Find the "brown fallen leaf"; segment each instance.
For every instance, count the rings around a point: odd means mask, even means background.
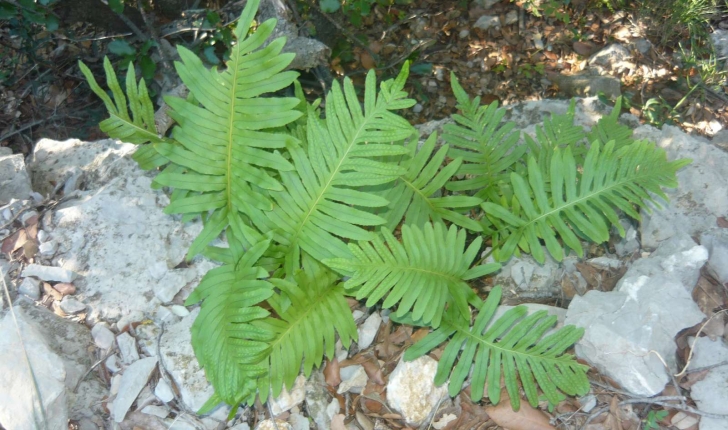
[[[582,56],[587,57],[591,55],[595,51],[596,47],[593,43],[577,41],[573,43],[573,48],[576,53]]]
[[[45,282],[43,284],[43,289],[44,293],[53,298],[54,300],[59,301],[62,299],[63,295],[58,291],[52,287],[49,283]]]
[[[541,411],[534,408],[526,402],[522,401],[519,411],[513,411],[507,391],[502,389],[501,399],[498,405],[485,408],[486,412],[495,423],[510,430],[556,430],[549,422],[549,417]]]
[[[22,247],[28,239],[27,235],[24,229],[22,229],[17,231],[12,235],[8,237],[4,240],[0,249],[3,253],[9,255],[14,252],[18,249]]]
[[[53,286],[54,290],[55,289],[63,295],[71,295],[75,293],[76,289],[74,285],[69,283],[59,283]]]
[[[337,387],[341,383],[340,370],[338,359],[334,358],[333,360],[326,360],[326,363],[323,372],[324,377],[327,384],[332,387]]]

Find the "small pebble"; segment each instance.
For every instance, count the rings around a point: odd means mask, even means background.
[[[130,364],[140,359],[137,348],[136,340],[132,337],[125,331],[116,337],[116,341],[121,355],[121,359],[124,364]]]
[[[160,379],[157,384],[155,388],[154,393],[157,397],[161,401],[166,403],[171,401],[174,399],[174,395],[170,386],[164,379]]]
[[[86,309],[86,305],[77,300],[67,296],[61,300],[60,305],[61,310],[67,314],[76,314],[81,312]]]
[[[423,111],[423,106],[419,103],[418,103],[414,105],[413,110],[414,113],[419,113]]]
[[[22,224],[27,226],[27,222],[33,217],[37,217],[39,213],[33,210],[29,210],[29,211],[24,212],[20,217]]]
[[[459,32],[459,38],[461,39],[465,39],[470,35],[469,30],[465,29],[464,29]]]
[[[111,347],[114,342],[115,338],[113,332],[103,324],[99,323],[94,326],[91,331],[92,336],[97,347],[103,350],[106,350]]]
[[[148,405],[141,409],[141,412],[145,414],[153,415],[160,418],[165,418],[169,415],[169,411],[166,407],[153,405]]]
[[[47,241],[49,242],[44,242],[40,244],[38,249],[41,255],[46,256],[50,256],[54,254],[55,254],[56,250],[57,250],[58,246],[55,242],[56,241]]]
[[[34,300],[40,300],[40,281],[29,277],[25,277],[22,282],[18,288],[18,293],[23,294],[29,297]]]
[[[169,307],[169,308],[172,313],[180,317],[185,317],[190,314],[189,310],[184,306],[178,305],[173,305]]]
[[[38,240],[42,243],[48,241],[50,238],[49,234],[44,230],[39,230],[37,234],[37,236]]]
[[[115,373],[122,369],[120,365],[118,356],[114,354],[114,355],[109,356],[105,362],[105,364],[107,368],[111,373]]]

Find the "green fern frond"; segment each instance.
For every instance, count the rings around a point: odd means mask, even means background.
[[[448,196],[437,196],[442,188],[456,173],[461,166],[463,159],[457,158],[443,167],[450,146],[444,145],[433,155],[438,134],[433,133],[417,151],[418,139],[416,135],[406,146],[410,156],[403,157],[399,164],[408,171],[392,184],[387,184],[387,188],[380,194],[389,202],[385,212],[379,214],[387,220],[385,227],[394,230],[404,218],[407,225],[423,227],[426,222],[446,220],[475,232],[479,232],[483,230],[478,222],[461,213],[465,209],[477,206],[483,201],[478,197],[454,195]]]
[[[347,290],[352,290],[358,300],[367,298],[366,306],[371,306],[386,296],[382,306],[386,309],[398,304],[396,315],[401,316],[411,311],[414,318],[435,327],[439,325],[444,311],[448,306],[454,308],[463,316],[469,315],[468,302],[473,300],[474,294],[465,281],[483,276],[499,269],[500,264],[489,264],[470,267],[482,244],[482,239],[478,237],[465,249],[466,231],[452,226],[447,231],[443,223],[425,223],[424,229],[406,225],[402,226],[402,243],[398,241],[388,229],[382,228],[383,241],[378,235],[369,242],[348,245],[354,258],[336,258],[323,261],[328,266],[352,277],[343,284]]]
[[[293,166],[276,150],[294,144],[295,139],[288,134],[267,132],[263,130],[280,128],[300,117],[302,113],[295,109],[300,102],[296,97],[258,97],[263,94],[273,92],[289,86],[299,75],[294,71],[283,71],[292,60],[294,53],[280,54],[285,42],[283,38],[276,39],[263,49],[259,49],[273,31],[276,22],[273,18],[261,24],[252,35],[247,34],[258,7],[259,0],[248,1],[234,32],[238,42],[231,50],[227,68],[219,73],[215,68],[208,70],[197,56],[186,48],[177,46],[181,61],[175,63],[178,73],[194,97],[195,103],[180,98],[168,97],[164,99],[171,108],[170,115],[178,122],[172,133],[180,145],[157,143],[154,148],[177,165],[186,168],[184,173],[175,168],[166,170],[157,176],[156,181],[161,184],[188,192],[173,199],[165,213],[194,214],[212,211],[218,214],[224,213],[229,217],[238,216],[249,205],[268,211],[274,207],[267,195],[267,191],[284,189],[271,172],[292,170]],[[201,234],[190,247],[188,259],[202,251],[212,238],[217,237],[232,220],[213,214],[211,218],[216,222],[207,222]]]
[[[589,143],[596,141],[604,142],[615,141],[615,149],[617,150],[624,146],[631,145],[635,140],[632,138],[633,132],[629,127],[623,125],[618,122],[621,111],[622,100],[622,96],[617,98],[614,107],[609,115],[601,117],[589,133],[587,133],[587,138]]]
[[[568,147],[578,162],[582,161],[587,149],[586,145],[580,145],[586,136],[583,127],[574,124],[576,100],[572,98],[569,108],[565,114],[553,115],[548,118],[545,118],[543,124],[536,127],[536,137],[535,141],[529,134],[524,134],[524,138],[530,150],[530,156],[534,156],[542,170],[547,171],[550,166],[551,156],[559,149],[563,150]]]
[[[483,398],[486,384],[488,388],[487,396],[494,405],[500,401],[501,379],[503,379],[514,411],[520,409],[519,380],[530,404],[536,408],[538,404],[537,385],[551,403],[556,404],[563,400],[563,393],[573,396],[586,394],[590,387],[586,374],[588,367],[577,363],[575,358],[563,352],[581,338],[584,329],[569,325],[542,338],[556,323],[556,316],[549,316],[546,310],[538,311],[527,317],[527,306],[518,306],[511,309],[489,326],[500,301],[502,291],[499,285],[491,291],[470,328],[468,319],[449,311],[439,328],[408,349],[404,356],[404,360],[412,360],[427,353],[449,339],[448,343],[439,361],[435,381],[438,386],[449,380],[448,392],[453,397],[457,395],[471,372],[471,398],[475,403]]]
[[[528,148],[523,145],[517,145],[520,138],[520,132],[513,132],[515,125],[512,121],[501,125],[505,110],[497,108],[497,101],[488,106],[480,106],[480,97],[471,100],[460,85],[455,75],[451,72],[451,85],[458,102],[458,107],[462,115],[452,115],[457,124],[448,124],[443,127],[443,139],[455,148],[450,151],[451,158],[462,158],[463,164],[456,174],[467,175],[467,179],[448,183],[447,189],[453,191],[477,191],[476,196],[493,200],[497,198],[496,186],[499,182],[508,180],[508,176]]]
[[[648,142],[638,141],[615,152],[613,140],[602,148],[597,140],[590,148],[580,173],[570,148],[554,151],[548,175],[541,169],[534,157],[529,157],[527,179],[516,173],[511,174],[512,187],[522,210],[521,214],[517,215],[499,205],[489,202],[480,205],[491,216],[496,217],[508,224],[507,231],[500,232],[504,237],[498,258],[505,261],[513,254],[517,246],[530,253],[539,262],[543,264],[545,257],[541,244],[542,240],[554,259],[561,261],[563,257],[563,249],[557,238],[579,254],[583,254],[582,245],[573,230],[577,230],[596,243],[601,243],[609,239],[609,225],[613,225],[624,235],[615,207],[632,217],[639,220],[639,214],[634,207],[646,208],[646,201],[654,201],[648,193],[653,193],[663,199],[669,200],[660,187],[677,187],[676,172],[691,161],[685,159],[667,162],[665,151]],[[550,183],[549,190],[545,186],[546,181]]]
[[[268,369],[259,365],[269,351],[268,342],[273,339],[273,334],[262,330],[252,322],[268,317],[269,312],[257,305],[274,295],[273,285],[261,278],[268,278],[268,273],[256,264],[271,243],[267,239],[251,247],[236,264],[227,264],[207,272],[198,286],[184,303],[188,306],[201,302],[200,311],[191,328],[193,348],[200,364],[214,388],[218,398],[232,405],[239,403],[255,395],[255,379],[265,373]]]
[[[321,364],[324,355],[329,358],[334,358],[337,332],[344,347],[348,348],[352,340],[357,340],[357,328],[346,300],[343,284],[338,281],[338,276],[316,263],[304,266],[305,271],[299,270],[294,274],[293,281],[279,279],[270,279],[280,292],[268,299],[268,303],[278,316],[256,321],[254,324],[260,332],[272,333],[274,337],[269,343],[270,353],[261,363],[269,371],[258,380],[259,396],[263,402],[268,398],[269,390],[272,397],[278,397],[284,385],[290,389],[301,370],[301,363],[303,359],[303,373],[308,378],[313,368]]]
[[[118,81],[115,73],[108,58],[104,56],[104,67],[107,79],[107,85],[113,94],[113,100],[97,83],[92,73],[84,63],[79,60],[78,65],[92,90],[104,103],[110,116],[99,124],[101,130],[113,138],[141,146],[135,151],[133,157],[139,164],[142,169],[149,170],[167,164],[167,159],[162,156],[150,145],[143,145],[149,143],[164,143],[172,144],[172,140],[158,136],[154,119],[154,109],[143,77],[137,85],[134,66],[131,62],[128,67],[125,84],[127,92],[129,109],[127,107],[127,99]]]
[[[409,71],[406,63],[396,80],[381,83],[379,95],[376,91],[376,78],[373,71],[367,75],[365,86],[364,111],[360,106],[352,82],[346,78],[343,88],[335,81],[327,98],[326,120],[322,120],[311,110],[308,115],[307,132],[307,152],[300,147],[290,146],[289,152],[296,170],[280,172],[284,191],[270,193],[276,208],[268,213],[253,208],[249,211],[251,219],[261,231],[276,230],[275,240],[289,249],[285,258],[286,273],[291,274],[300,264],[301,249],[317,260],[350,254],[342,239],[363,240],[372,239],[373,233],[361,227],[381,225],[386,220],[363,209],[386,206],[388,202],[378,195],[355,189],[360,186],[390,183],[407,171],[393,163],[377,161],[379,157],[403,155],[408,150],[397,143],[411,136],[415,129],[404,119],[391,112],[411,106],[414,102],[403,89]]]

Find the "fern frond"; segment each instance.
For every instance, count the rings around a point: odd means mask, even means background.
[[[261,278],[268,278],[268,273],[255,264],[270,245],[270,239],[258,243],[245,252],[237,264],[227,264],[207,272],[198,286],[186,300],[185,305],[192,305],[201,301],[200,311],[191,328],[193,347],[198,360],[219,399],[233,405],[255,396],[255,379],[267,372],[267,367],[259,365],[269,351],[268,342],[273,339],[273,333],[262,330],[252,322],[268,317],[269,312],[257,305],[273,295],[273,285]]]
[[[475,232],[479,232],[483,230],[478,222],[461,213],[465,209],[475,207],[483,201],[478,197],[456,195],[436,197],[448,180],[454,176],[463,163],[461,158],[455,159],[442,168],[450,146],[444,145],[433,156],[437,135],[433,133],[418,150],[418,139],[416,135],[406,146],[410,156],[402,157],[399,164],[408,171],[392,184],[387,184],[387,188],[380,194],[389,202],[385,212],[378,214],[386,219],[385,227],[394,230],[404,218],[407,225],[423,227],[426,222],[446,220]]]
[[[407,225],[402,226],[402,243],[398,241],[388,229],[382,228],[383,241],[378,235],[369,242],[348,245],[354,258],[336,258],[323,261],[328,266],[352,277],[343,284],[347,290],[352,290],[358,300],[367,298],[366,306],[371,306],[386,296],[382,307],[387,308],[398,305],[396,315],[401,316],[411,311],[414,319],[435,327],[439,326],[445,307],[453,307],[463,316],[469,315],[468,301],[473,300],[474,293],[465,281],[483,276],[499,269],[500,264],[489,264],[470,267],[482,244],[482,240],[479,236],[465,250],[466,232],[451,226],[447,231],[443,223],[425,223],[424,229]]]
[[[563,257],[563,249],[557,238],[579,254],[583,254],[582,245],[573,230],[577,230],[595,243],[601,243],[609,239],[609,224],[613,225],[624,235],[615,207],[632,217],[639,220],[639,213],[634,207],[647,208],[646,201],[654,201],[648,193],[653,193],[663,199],[668,200],[661,187],[677,187],[676,172],[691,161],[685,159],[668,162],[664,150],[644,141],[638,141],[615,152],[613,140],[603,147],[596,141],[590,147],[580,173],[570,148],[554,151],[548,175],[543,171],[534,157],[529,157],[527,179],[516,173],[511,173],[511,184],[522,211],[519,215],[489,201],[481,205],[490,216],[496,217],[508,224],[507,230],[500,232],[504,237],[499,257],[502,261],[510,258],[518,245],[542,264],[545,258],[541,244],[542,240],[554,259],[561,261]],[[545,181],[550,183],[549,190],[545,186]]]
[[[455,148],[450,151],[451,158],[462,158],[463,164],[458,171],[458,175],[467,175],[467,179],[448,183],[447,189],[453,191],[477,191],[476,196],[493,200],[497,199],[496,184],[502,181],[507,181],[508,176],[528,148],[523,145],[517,145],[521,133],[512,131],[516,125],[512,122],[500,125],[506,110],[497,108],[497,101],[488,106],[480,106],[480,97],[471,100],[460,85],[455,75],[451,72],[451,84],[462,115],[452,115],[457,124],[448,124],[443,127],[443,139]]]
[[[574,123],[576,101],[572,98],[569,108],[565,114],[554,115],[544,119],[543,126],[540,125],[536,127],[536,137],[535,141],[529,134],[524,134],[524,138],[530,150],[530,156],[536,158],[540,167],[545,171],[550,167],[551,157],[557,149],[562,149],[569,148],[574,156],[579,162],[583,160],[583,156],[587,150],[587,146],[577,144],[582,143],[585,137],[584,129]]]
[[[276,208],[269,213],[253,209],[249,212],[252,220],[261,231],[277,230],[276,241],[288,248],[285,259],[286,274],[290,274],[299,267],[301,249],[317,260],[350,254],[342,238],[354,240],[369,240],[374,234],[361,227],[381,225],[384,219],[363,209],[387,206],[387,200],[370,192],[356,190],[360,186],[390,183],[407,171],[393,163],[377,161],[378,157],[404,155],[408,150],[397,143],[411,136],[415,129],[404,119],[391,112],[411,106],[415,101],[406,97],[407,93],[403,89],[408,71],[406,63],[396,80],[381,83],[379,95],[376,91],[375,75],[373,71],[367,75],[365,86],[364,111],[360,106],[352,82],[346,78],[343,88],[335,81],[327,98],[326,120],[322,120],[311,110],[308,115],[307,132],[307,151],[293,145],[288,149],[296,170],[280,172],[284,191],[270,193]]]
[[[268,299],[268,303],[278,316],[254,322],[257,329],[267,333],[274,333],[274,338],[269,342],[270,354],[260,363],[269,370],[258,381],[259,395],[262,401],[267,400],[269,392],[276,398],[284,386],[291,388],[301,369],[302,359],[304,376],[308,377],[313,369],[321,364],[324,356],[334,358],[337,332],[344,347],[348,348],[352,340],[357,340],[357,328],[345,298],[343,284],[338,281],[338,276],[316,263],[308,265],[294,274],[293,281],[280,279],[270,279],[281,292]]]
[[[543,338],[541,337],[556,324],[556,316],[549,316],[546,310],[538,311],[527,317],[527,306],[518,306],[511,309],[489,326],[500,301],[502,290],[499,285],[490,292],[471,328],[468,319],[449,311],[439,328],[408,349],[404,356],[404,360],[412,360],[427,353],[449,339],[438,365],[434,384],[441,385],[450,379],[448,390],[451,397],[457,396],[471,371],[471,397],[474,402],[480,401],[484,395],[484,386],[488,386],[487,396],[494,405],[500,401],[501,379],[503,379],[514,411],[520,409],[519,379],[530,405],[538,407],[538,385],[551,403],[556,404],[563,400],[563,393],[573,396],[586,394],[590,387],[586,374],[588,367],[580,364],[564,351],[581,338],[584,329],[569,325]]]
[[[174,163],[185,168],[186,172],[182,173],[175,169],[162,172],[155,180],[160,184],[188,191],[183,197],[174,199],[166,209],[166,213],[193,214],[213,211],[212,218],[217,222],[207,222],[200,236],[193,242],[188,253],[188,259],[202,251],[212,238],[217,237],[232,220],[214,214],[226,213],[228,217],[238,216],[249,205],[268,211],[274,207],[265,190],[283,190],[281,185],[271,172],[293,170],[293,166],[277,150],[295,143],[290,135],[263,131],[283,127],[301,116],[301,112],[295,109],[300,101],[294,97],[259,97],[260,95],[285,88],[295,80],[298,74],[292,71],[283,71],[295,55],[291,53],[280,54],[286,40],[280,37],[258,51],[276,26],[275,18],[262,23],[252,35],[246,35],[258,8],[259,0],[252,0],[247,3],[235,30],[238,43],[232,49],[224,72],[218,72],[215,68],[208,70],[197,56],[186,48],[177,46],[181,61],[175,63],[178,73],[194,98],[194,102],[174,97],[164,98],[171,108],[170,115],[178,122],[172,133],[180,145],[157,143],[154,148]]]
[[[158,136],[154,119],[154,109],[143,77],[137,85],[134,66],[131,62],[128,67],[125,84],[127,92],[129,109],[127,107],[127,99],[118,81],[115,73],[108,58],[104,56],[104,67],[107,79],[107,85],[113,94],[113,100],[97,83],[92,73],[84,63],[79,60],[78,65],[92,90],[104,103],[110,116],[99,124],[101,130],[113,138],[141,146],[135,151],[133,157],[139,164],[142,169],[149,170],[167,164],[167,159],[162,156],[150,145],[143,145],[149,143],[164,143],[172,144],[172,140]]]
[[[621,111],[622,99],[622,95],[616,99],[615,105],[609,115],[601,117],[589,133],[587,133],[587,138],[589,143],[596,141],[604,142],[615,141],[615,151],[624,146],[631,145],[635,140],[632,138],[633,132],[629,127],[623,125],[618,122]]]

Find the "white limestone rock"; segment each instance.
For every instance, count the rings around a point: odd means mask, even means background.
[[[169,415],[169,411],[165,406],[148,405],[141,409],[141,412],[146,414],[153,415],[160,418],[164,419]]]
[[[632,55],[628,49],[618,43],[614,43],[609,45],[592,55],[588,61],[590,66],[601,66],[610,69],[619,63],[631,59]]]
[[[28,199],[32,191],[30,179],[26,169],[25,162],[22,154],[16,154],[14,155],[9,154],[5,155],[0,155],[0,206],[6,205],[13,199],[23,200]]]
[[[129,409],[139,394],[146,385],[152,373],[156,367],[158,361],[156,357],[148,357],[135,362],[126,369],[122,375],[117,395],[113,402],[111,409],[111,415],[113,420],[118,423],[122,422]]]
[[[78,298],[90,306],[88,317],[92,323],[99,320],[116,321],[133,311],[153,315],[161,301],[155,294],[160,294],[163,300],[169,300],[184,287],[191,289],[215,263],[200,257],[185,269],[173,269],[183,261],[190,244],[201,230],[200,222],[180,223],[178,218],[162,213],[170,198],[162,191],[150,189],[154,173],[142,171],[129,156],[137,146],[109,140],[90,142],[71,140],[60,142],[44,139],[35,146],[34,159],[30,166],[36,188],[45,192],[52,188],[51,181],[59,183],[72,168],[80,168],[84,173],[83,186],[79,193],[79,199],[66,201],[54,213],[50,224],[41,227],[53,232],[54,239],[59,245],[54,258],[56,264],[83,275],[76,283]]]
[[[155,388],[154,393],[158,399],[165,403],[171,402],[174,398],[174,394],[171,387],[169,385],[164,379],[160,379],[157,384]]]
[[[365,322],[358,327],[358,345],[360,350],[366,349],[371,345],[379,330],[382,320],[382,319],[378,312],[373,312],[365,321]]]
[[[140,359],[137,348],[136,340],[126,332],[117,335],[116,340],[119,350],[121,357],[123,363],[128,365]]]
[[[255,430],[293,430],[291,426],[288,422],[282,420],[276,419],[274,423],[273,419],[267,419],[260,422],[255,428]]]
[[[681,233],[696,237],[717,230],[717,220],[728,213],[728,168],[728,152],[722,150],[704,138],[688,135],[676,127],[666,125],[660,130],[650,126],[642,126],[634,129],[634,137],[638,139],[646,139],[655,143],[666,150],[668,161],[688,157],[694,161],[677,173],[678,187],[674,189],[664,189],[665,193],[671,201],[667,203],[658,198],[661,209],[654,204],[648,203],[653,212],[641,211],[642,220],[640,230],[643,249],[655,249],[659,243]]]
[[[86,309],[86,305],[75,299],[69,296],[65,296],[60,302],[59,305],[62,311],[69,315],[77,314],[84,311]]]
[[[30,277],[25,277],[18,287],[18,293],[25,295],[34,300],[39,300],[41,295],[40,292],[40,281],[34,278]]]
[[[44,281],[71,283],[76,279],[77,275],[75,272],[61,268],[62,267],[45,266],[37,264],[30,264],[22,271],[22,276],[27,277],[32,276]]]
[[[324,377],[320,370],[314,370],[306,383],[305,405],[308,415],[316,424],[317,428],[322,429],[329,429],[331,424],[331,418],[339,411],[338,400],[334,399],[330,401],[331,397],[326,389],[326,385]],[[336,410],[329,414],[331,403],[336,403]]]
[[[98,323],[92,328],[91,332],[94,342],[99,349],[106,350],[111,347],[115,340],[115,336],[108,327],[102,323]]]
[[[728,284],[728,234],[721,234],[721,232],[716,232],[716,234],[707,234],[701,235],[700,242],[708,250],[709,256],[707,267],[708,272],[718,281],[725,285]]]
[[[347,392],[360,393],[366,385],[368,381],[368,377],[363,366],[359,365],[353,365],[341,369],[340,373],[342,381],[338,387],[337,392],[339,395]]]
[[[289,410],[295,406],[299,405],[304,402],[306,391],[306,378],[300,374],[294,382],[294,386],[288,389],[284,386],[282,391],[278,397],[274,399],[269,399],[269,405],[274,416],[280,415],[280,414]]]
[[[408,363],[401,359],[394,371],[390,374],[387,386],[387,402],[395,410],[400,413],[409,425],[416,427],[422,424],[434,411],[440,401],[447,396],[447,384],[438,387],[434,386],[434,378],[437,368],[437,362],[429,356],[425,355]]]
[[[498,16],[483,15],[477,20],[473,26],[482,30],[487,30],[491,28],[500,28],[500,20]]]
[[[700,311],[689,293],[682,284],[669,277],[658,275],[653,277],[641,276],[631,277],[629,281],[623,281],[621,288],[611,292],[589,291],[583,296],[575,296],[568,308],[565,323],[583,327],[586,332],[575,348],[576,355],[592,364],[603,374],[615,380],[626,390],[640,396],[652,396],[662,391],[669,380],[665,367],[658,357],[649,351],[657,351],[670,367],[670,371],[675,371],[675,335],[681,330],[699,323],[705,317]]]
[[[710,413],[724,415],[728,415],[728,366],[723,365],[711,369],[707,375],[691,387],[691,397],[696,403],[699,410]],[[696,339],[689,339],[689,343],[693,345],[694,354],[688,369],[694,369],[711,366],[728,361],[728,346],[722,338],[712,342],[707,336]],[[699,430],[723,430],[728,428],[728,419],[720,419],[708,417],[700,417]]]
[[[495,285],[504,285],[504,302],[517,295],[519,301],[550,298],[558,296],[561,292],[561,288],[558,282],[562,276],[563,270],[557,262],[547,254],[544,264],[542,265],[537,262],[529,255],[524,254],[520,257],[513,257],[501,267],[500,271],[495,275]]]

